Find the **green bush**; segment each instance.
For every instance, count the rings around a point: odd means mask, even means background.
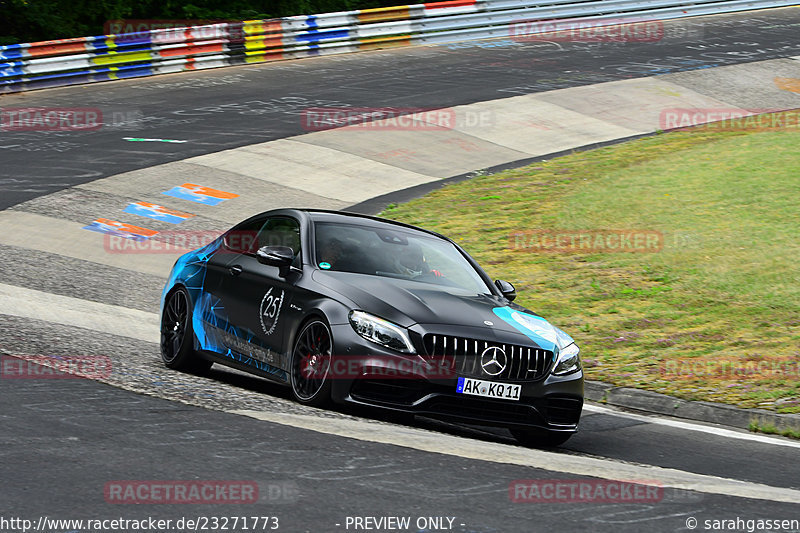
[[[8,44],[104,34],[105,21],[119,19],[186,19],[235,20],[258,19],[392,6],[398,3],[394,0],[193,0],[190,4],[173,0],[0,0],[0,44]]]

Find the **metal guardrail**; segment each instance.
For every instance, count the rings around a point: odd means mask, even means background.
[[[671,0],[547,0],[451,0],[449,1],[264,20],[213,24],[176,29],[163,29],[11,45],[0,47],[0,93],[153,75],[242,64],[411,45],[450,42],[504,36],[515,38],[515,24],[524,21],[578,21],[589,18],[597,25],[618,23],[626,18],[640,22],[797,5],[797,0],[695,0],[691,2],[678,2]]]

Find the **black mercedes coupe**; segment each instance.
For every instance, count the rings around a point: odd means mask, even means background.
[[[294,399],[305,405],[322,406],[330,402],[357,404],[473,424],[507,427],[518,440],[529,445],[556,446],[576,432],[583,404],[583,377],[578,347],[571,337],[531,311],[513,303],[516,293],[512,283],[492,280],[458,244],[440,234],[390,220],[350,213],[308,209],[280,209],[262,213],[243,221],[206,246],[179,257],[161,296],[161,353],[168,368],[200,372],[219,362],[290,386]]]

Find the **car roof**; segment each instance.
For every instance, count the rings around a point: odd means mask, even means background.
[[[307,213],[314,222],[358,222],[368,226],[370,222],[376,222],[382,224],[387,224],[405,228],[424,233],[449,241],[452,241],[442,234],[416,226],[392,220],[374,216],[344,211],[340,211],[320,209],[296,209],[300,211]]]

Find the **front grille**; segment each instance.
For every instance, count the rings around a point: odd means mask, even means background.
[[[461,375],[489,379],[495,379],[523,381],[535,380],[545,375],[553,361],[553,352],[532,347],[446,335],[428,334],[423,339],[426,355],[441,367],[447,368]],[[506,356],[506,364],[502,372],[495,375],[485,372],[481,365],[481,356],[487,349],[492,347],[500,348]],[[492,373],[496,367],[493,365],[489,369]]]

